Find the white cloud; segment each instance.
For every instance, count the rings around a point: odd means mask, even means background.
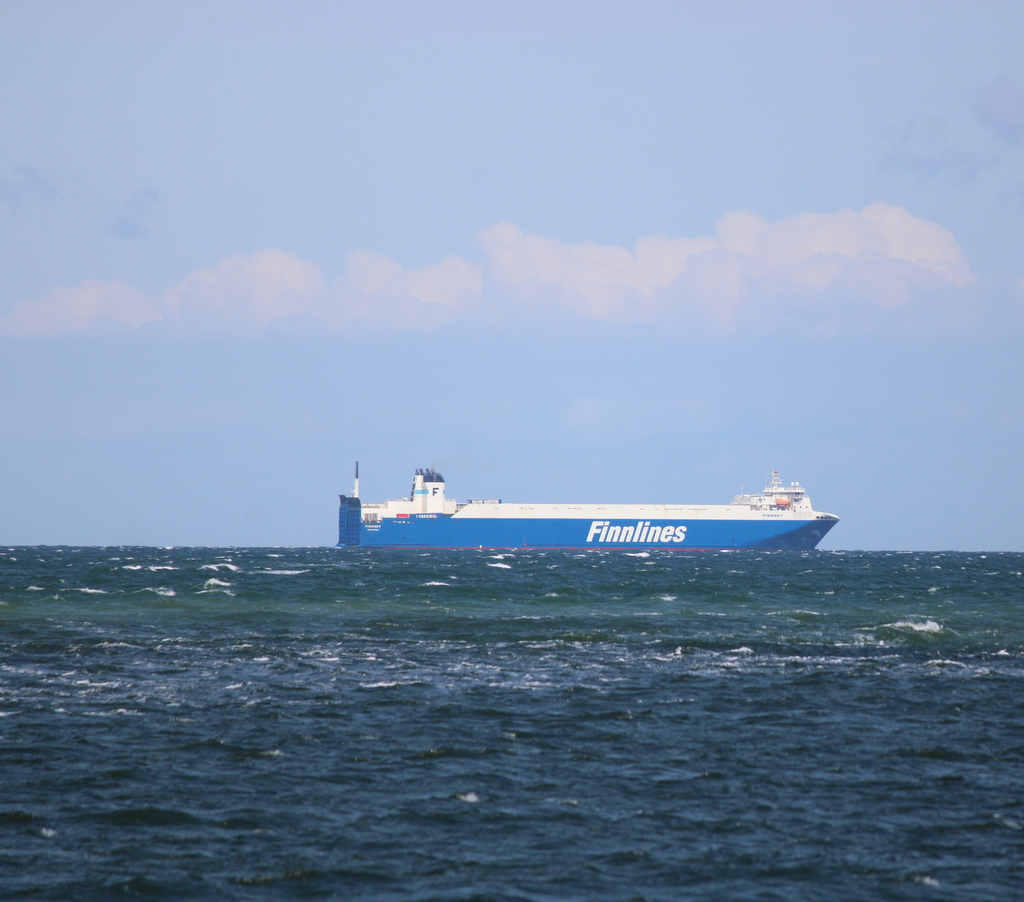
[[[876,202],[858,211],[845,210],[830,214],[805,213],[773,221],[748,211],[729,212],[717,222],[715,237],[681,238],[650,236],[638,240],[632,249],[591,243],[568,245],[554,239],[526,234],[508,222],[485,230],[477,236],[486,258],[486,275],[498,288],[520,302],[561,305],[586,318],[609,320],[658,319],[690,312],[719,327],[733,326],[748,306],[750,313],[798,308],[805,313],[810,293],[823,299],[838,292],[850,303],[864,302],[884,308],[902,304],[918,291],[948,286],[963,287],[973,280],[966,260],[954,237],[940,225],[916,218],[900,207]]]
[[[343,277],[329,285],[318,266],[275,248],[230,257],[192,273],[160,294],[148,295],[122,282],[87,281],[19,305],[0,318],[0,335],[45,336],[105,328],[158,328],[187,333],[252,333],[269,329],[348,330],[357,322],[380,328],[432,328],[457,317],[473,317],[494,309],[530,316],[555,315],[614,322],[643,321],[698,325],[715,329],[768,328],[779,322],[837,329],[950,297],[960,298],[973,277],[962,250],[948,230],[888,204],[874,203],[863,208],[826,214],[804,213],[774,221],[748,211],[729,212],[718,221],[714,235],[690,238],[653,235],[637,239],[632,248],[594,243],[568,244],[554,238],[527,234],[511,223],[499,223],[477,234],[483,265],[453,255],[421,268],[407,269],[389,257],[363,250],[347,255]]]
[[[380,298],[406,298],[429,304],[436,304],[454,308],[461,307],[479,298],[482,291],[482,268],[457,256],[449,256],[435,264],[412,270],[403,269],[397,262],[386,256],[363,250],[351,253],[346,260],[346,276],[348,284],[357,291],[369,296]]]
[[[556,239],[525,234],[513,224],[502,223],[484,230],[476,237],[487,259],[487,274],[496,285],[519,301],[528,303],[562,301],[580,315],[598,319],[619,319],[642,310],[646,299],[650,299],[683,271],[688,257],[715,247],[709,239],[672,238],[658,235],[638,239],[633,249],[590,243],[568,245]]]
[[[99,280],[87,280],[74,287],[60,286],[41,299],[19,303],[8,313],[0,317],[0,335],[51,337],[67,332],[81,331],[87,328],[134,328],[162,319],[151,298],[123,281],[104,282]]]
[[[317,316],[328,287],[318,266],[281,251],[269,249],[222,259],[215,265],[192,273],[161,296],[161,303],[168,311],[168,321],[187,331],[244,332],[260,330],[285,320]]]
[[[750,257],[757,263],[771,270],[786,270],[823,255],[839,260],[852,262],[883,259],[903,261],[922,269],[936,272],[949,282],[962,287],[970,281],[970,271],[964,255],[950,232],[934,223],[916,218],[902,208],[882,203],[873,203],[859,211],[845,210],[830,214],[804,213],[773,222],[746,211],[727,213],[717,224],[718,239],[723,249]]]

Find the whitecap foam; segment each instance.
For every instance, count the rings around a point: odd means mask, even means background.
[[[87,594],[108,594],[106,590],[91,588],[80,587],[74,590]]]
[[[421,585],[426,586],[450,586],[450,583],[445,582],[441,581],[429,581]]]
[[[221,587],[228,587],[232,585],[230,582],[220,580],[216,578],[210,578],[203,583],[204,587],[208,588]]]
[[[201,565],[199,569],[205,569],[217,571],[223,569],[237,572],[240,568],[233,564],[220,562],[222,563],[214,563]]]
[[[635,553],[631,553],[627,552],[623,554],[626,556],[641,558],[645,558],[650,557],[650,553],[645,551]]]
[[[909,629],[917,632],[928,633],[937,633],[942,631],[943,627],[936,621],[929,619],[923,622],[908,621],[906,620],[883,624],[884,627],[896,629]]]
[[[479,797],[475,792],[469,791],[471,792],[457,794],[457,798],[463,802],[472,803],[479,803]]]
[[[487,566],[497,568],[508,569],[512,569],[511,565],[502,563],[487,563]]]
[[[260,571],[260,572],[271,575],[298,575],[311,572],[307,569],[297,570],[285,570],[268,569]]]

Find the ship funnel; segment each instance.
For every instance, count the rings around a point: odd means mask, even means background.
[[[414,502],[416,512],[425,513],[443,513],[445,506],[445,482],[443,476],[433,468],[416,469],[414,476],[411,496],[410,500]]]
[[[359,498],[359,463],[357,460],[355,464],[354,483],[352,495],[353,498]]]

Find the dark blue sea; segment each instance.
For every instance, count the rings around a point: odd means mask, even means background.
[[[1024,889],[1024,554],[769,552],[478,552],[306,549],[21,547],[0,549],[0,898],[67,900],[156,899],[588,900],[1021,900]]]

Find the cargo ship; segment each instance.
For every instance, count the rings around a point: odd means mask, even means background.
[[[500,499],[474,499],[461,502],[446,498],[444,477],[434,468],[416,469],[409,498],[364,504],[359,497],[358,463],[353,493],[340,496],[339,546],[402,548],[499,549],[523,548],[544,549],[813,549],[839,519],[836,515],[815,511],[804,489],[797,482],[784,485],[777,471],[772,471],[768,486],[759,494],[737,494],[729,504],[711,505],[665,504],[541,504],[505,502]]]

